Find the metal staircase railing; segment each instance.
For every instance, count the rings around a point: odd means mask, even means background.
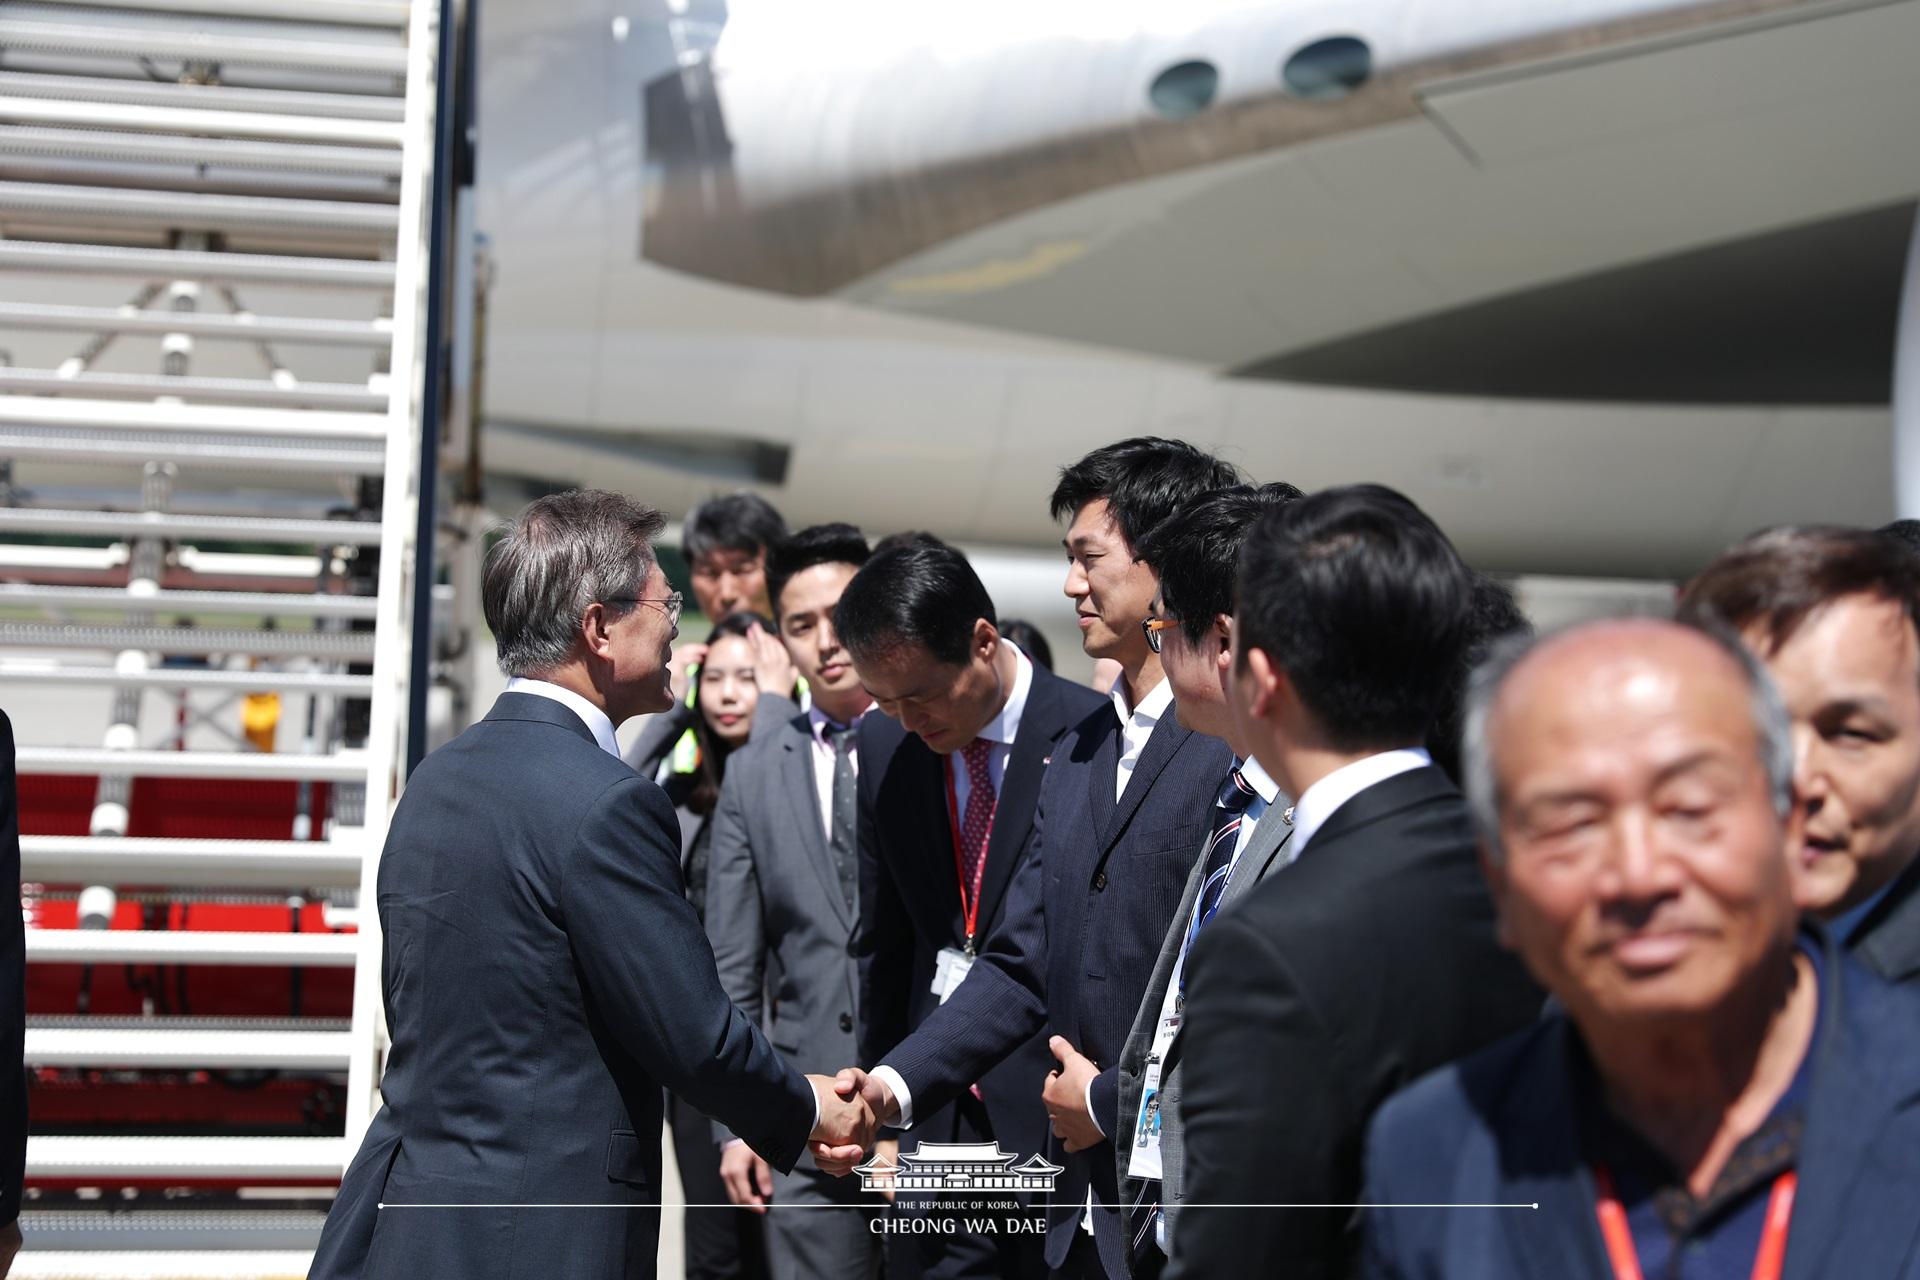
[[[0,707],[60,698],[52,724],[14,713],[23,795],[46,775],[97,777],[101,796],[89,833],[23,835],[23,882],[49,902],[82,890],[192,901],[235,891],[337,902],[359,932],[203,933],[155,929],[29,927],[29,965],[263,966],[354,971],[350,1020],[33,1018],[27,1063],[46,1072],[277,1072],[346,1081],[340,1133],[282,1136],[31,1134],[29,1187],[305,1186],[338,1178],[376,1106],[381,1027],[378,919],[372,910],[379,847],[408,743],[413,647],[432,638],[419,608],[423,480],[438,423],[425,426],[437,130],[443,0],[12,0],[0,17]],[[139,1231],[116,1235],[113,1216],[30,1200],[16,1277],[302,1274],[313,1224],[240,1214],[169,1235],[166,1212],[142,1212]],[[132,779],[331,784],[332,805],[271,840],[142,836],[128,824]],[[286,751],[247,750],[182,727],[183,750],[142,744],[193,704],[269,692],[311,710],[307,740]],[[120,580],[76,579],[40,552],[51,546],[122,546]],[[292,566],[263,584],[197,567],[223,543]],[[88,697],[112,702],[108,723],[87,719]]]

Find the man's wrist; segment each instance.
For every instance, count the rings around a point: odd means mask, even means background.
[[[1084,1096],[1084,1102],[1086,1113],[1090,1121],[1103,1138],[1108,1137],[1107,1130],[1100,1124],[1093,1101],[1093,1089],[1100,1076],[1096,1074],[1088,1078]]]
[[[882,1063],[869,1073],[871,1078],[882,1084],[892,1096],[897,1110],[897,1116],[890,1118],[880,1117],[890,1127],[901,1129],[911,1128],[912,1122],[912,1094],[906,1083],[896,1069]]]

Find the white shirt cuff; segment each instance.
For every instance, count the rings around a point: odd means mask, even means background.
[[[740,1145],[744,1145],[744,1140],[737,1137],[732,1137],[723,1142],[719,1147],[722,1152],[729,1150],[734,1147]]]
[[[870,1075],[881,1082],[892,1094],[898,1103],[899,1117],[891,1127],[904,1129],[912,1126],[912,1095],[904,1080],[895,1069],[883,1064],[874,1068]]]
[[[1100,1125],[1094,1110],[1092,1098],[1092,1089],[1093,1083],[1098,1077],[1097,1075],[1089,1078],[1085,1093],[1084,1105],[1089,1118],[1103,1138],[1108,1137],[1106,1130]]]

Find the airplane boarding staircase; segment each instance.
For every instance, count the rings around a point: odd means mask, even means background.
[[[95,1189],[90,1211],[26,1206],[17,1276],[304,1275],[317,1222],[312,1212],[166,1213],[171,1188],[325,1187],[339,1176],[376,1104],[381,1043],[378,921],[370,908],[378,850],[405,756],[430,618],[417,617],[419,565],[433,566],[434,389],[430,387],[437,151],[451,5],[443,0],[5,0],[0,3],[0,705],[15,717],[21,785],[80,776],[95,790],[83,833],[22,838],[26,892],[78,899],[76,928],[28,928],[28,970],[57,965],[279,966],[354,971],[350,1018],[33,1017],[25,1041],[29,1069],[319,1073],[347,1081],[339,1136],[32,1134],[28,1187]],[[130,834],[139,788],[168,778],[291,783],[330,800],[303,809],[281,839]],[[359,932],[217,932],[107,926],[120,902],[263,900],[325,902],[329,921]],[[242,696],[278,695],[288,714],[271,752],[224,728]],[[15,707],[55,707],[54,746]]]

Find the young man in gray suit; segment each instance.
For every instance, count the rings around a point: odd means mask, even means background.
[[[1107,1131],[1122,1136],[1113,1145],[1117,1184],[1127,1207],[1129,1275],[1156,1276],[1164,1264],[1175,1209],[1183,1193],[1184,1141],[1178,1113],[1185,953],[1202,928],[1289,859],[1290,800],[1251,756],[1250,746],[1237,738],[1226,701],[1231,667],[1233,593],[1240,548],[1259,515],[1302,496],[1296,487],[1281,483],[1214,490],[1169,518],[1144,539],[1139,552],[1161,584],[1146,630],[1174,693],[1175,714],[1183,728],[1227,740],[1236,758],[1216,797],[1214,823],[1200,848],[1120,1057],[1117,1115],[1100,1119]]]
[[[663,1087],[727,1122],[783,1169],[806,1153],[849,1169],[871,1137],[871,1113],[822,1078],[804,1079],[722,993],[711,952],[682,886],[675,815],[663,791],[622,764],[613,732],[621,720],[669,705],[666,667],[680,605],[651,553],[661,514],[613,493],[577,491],[536,500],[490,552],[482,585],[485,613],[509,684],[486,718],[428,757],[412,776],[393,816],[379,866],[377,907],[384,937],[383,990],[392,1043],[377,1114],[329,1212],[310,1275],[315,1280],[596,1280],[653,1277],[658,1233]]]
[[[828,1064],[854,1060],[858,970],[851,945],[858,922],[855,729],[873,702],[834,631],[832,609],[870,551],[859,530],[843,523],[807,528],[775,544],[768,555],[769,586],[781,639],[813,694],[810,711],[784,718],[730,759],[715,820],[708,872],[706,925],[725,992],[785,1055],[805,1063]],[[768,1261],[774,1280],[868,1280],[879,1272],[879,1237],[870,1233],[857,1182],[827,1176],[805,1158],[791,1173],[774,1174],[761,1156],[721,1126],[721,1173],[732,1201],[768,1215]]]

